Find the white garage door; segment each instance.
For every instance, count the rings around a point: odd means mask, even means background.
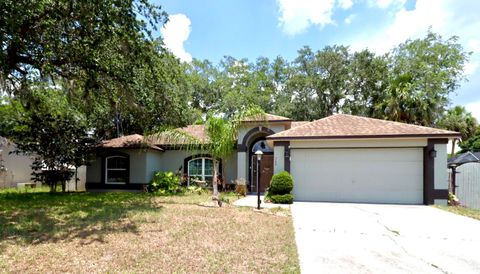
[[[296,200],[303,201],[357,202],[376,203],[423,204],[423,148],[390,148],[346,149],[291,149],[291,173],[294,179],[295,183],[293,192]]]

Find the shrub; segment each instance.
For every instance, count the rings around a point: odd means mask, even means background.
[[[268,191],[268,196],[288,194],[292,191],[293,187],[293,179],[291,175],[286,171],[283,171],[276,174],[272,177]]]
[[[190,194],[196,194],[200,195],[206,193],[206,190],[202,188],[197,186],[192,185],[185,188],[185,193]]]
[[[172,172],[155,172],[154,177],[148,186],[148,191],[151,192],[157,192],[163,194],[167,194],[176,193],[179,188],[180,184],[180,178]]]
[[[270,195],[270,197],[269,197],[272,202],[278,204],[292,204],[294,198],[292,194],[284,194],[282,195]]]

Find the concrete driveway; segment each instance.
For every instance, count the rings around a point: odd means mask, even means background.
[[[295,234],[299,255],[302,273],[480,273],[480,221],[460,216],[434,208],[426,206],[389,205],[322,203],[313,203],[295,202],[291,208],[294,222]]]

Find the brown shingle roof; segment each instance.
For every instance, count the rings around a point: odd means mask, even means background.
[[[263,121],[274,122],[286,122],[291,121],[291,119],[286,117],[275,115],[267,113],[263,113],[265,114],[259,114],[248,117],[242,120],[244,122],[259,122]]]
[[[310,122],[311,121],[292,121],[291,124],[291,128],[293,128],[304,125]]]
[[[382,138],[405,137],[458,137],[461,135],[457,132],[414,125],[364,117],[342,114],[338,114],[317,120],[268,136],[267,139],[326,139],[349,138]]]
[[[154,145],[148,143],[144,141],[144,137],[142,135],[136,134],[132,134],[134,135],[129,135],[116,138],[104,141],[99,144],[99,147],[108,148],[149,148],[162,151],[162,149]]]

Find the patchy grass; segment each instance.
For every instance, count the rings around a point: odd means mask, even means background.
[[[38,192],[1,191],[0,199],[0,272],[125,272],[214,273],[299,273],[299,267],[291,217],[287,214],[259,214],[251,209],[234,207],[226,204],[221,208],[208,208],[197,205],[210,199],[211,193],[192,194],[177,196],[158,196],[146,194],[122,193],[85,193],[53,194]],[[236,199],[234,194],[223,194],[225,199]]]
[[[436,207],[456,214],[465,216],[479,220],[480,220],[480,211],[479,209],[475,209],[458,206],[434,206]]]

